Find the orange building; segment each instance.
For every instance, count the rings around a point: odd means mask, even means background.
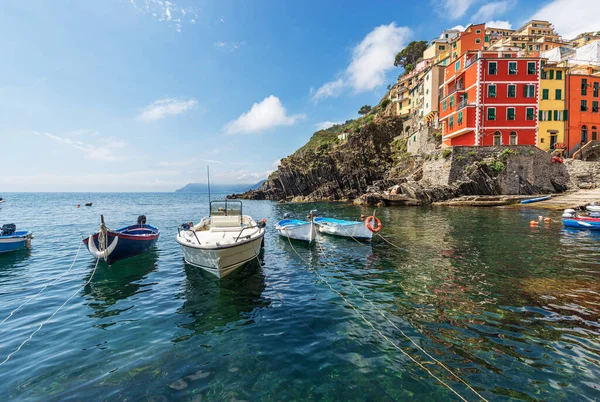
[[[570,73],[567,77],[566,89],[567,97],[567,105],[568,113],[566,139],[568,146],[568,153],[572,155],[576,151],[578,150],[582,142],[586,143],[592,140],[599,140],[600,122],[600,113],[599,109],[600,95],[600,75]]]
[[[472,24],[467,27],[457,38],[452,41],[451,46],[451,61],[455,60],[468,51],[475,50],[483,50],[485,46],[485,24]]]

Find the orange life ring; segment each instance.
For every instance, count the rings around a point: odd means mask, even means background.
[[[371,232],[376,233],[378,232],[383,228],[379,219],[373,216],[370,216],[366,218],[365,223],[366,226]],[[374,221],[375,225],[374,227],[373,223]]]

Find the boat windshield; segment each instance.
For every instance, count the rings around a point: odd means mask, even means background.
[[[210,204],[210,216],[242,216],[242,205],[241,201],[236,201],[224,200],[222,201],[212,201]]]

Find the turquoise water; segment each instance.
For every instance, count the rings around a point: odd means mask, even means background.
[[[220,281],[203,271],[185,265],[175,238],[177,223],[200,220],[208,211],[205,197],[193,194],[1,194],[9,201],[0,208],[0,223],[14,223],[35,233],[32,250],[0,256],[0,321],[56,277],[64,275],[0,326],[0,362],[13,351],[73,293],[74,297],[0,368],[0,393],[4,400],[253,400],[330,400],[423,401],[460,400],[421,367],[425,367],[470,402],[479,397],[419,350],[402,333],[466,381],[487,400],[596,400],[600,398],[600,264],[600,234],[563,230],[557,212],[551,215],[556,221],[531,230],[528,222],[541,214],[534,209],[524,210],[429,208],[378,209],[377,214],[384,225],[383,236],[401,247],[395,248],[376,238],[371,246],[329,236],[320,239],[324,254],[317,244],[309,247],[279,238],[271,225],[287,212],[300,218],[316,205],[244,201],[245,213],[268,220],[264,256]],[[113,229],[134,222],[139,214],[146,214],[149,223],[162,228],[155,251],[108,267],[100,263],[89,285],[82,288],[93,272],[95,260],[83,247],[73,269],[65,274],[74,258],[81,238],[97,230],[100,213]],[[365,210],[342,204],[316,204],[322,214],[341,219],[355,219]],[[74,204],[93,201],[94,207],[77,209]],[[372,305],[353,288],[349,280],[365,295]],[[357,309],[350,308],[336,291]],[[359,313],[380,332],[368,325]]]

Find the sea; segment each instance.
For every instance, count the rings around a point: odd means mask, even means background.
[[[559,212],[519,208],[396,207],[375,210],[384,227],[369,245],[349,239],[323,236],[310,246],[279,237],[273,225],[286,214],[302,219],[312,208],[324,216],[356,220],[375,211],[343,203],[281,204],[265,201],[243,201],[244,214],[268,221],[263,251],[258,258],[221,280],[197,268],[186,265],[175,239],[178,224],[199,220],[208,214],[208,200],[205,194],[175,193],[2,193],[7,202],[0,204],[0,224],[12,223],[35,234],[30,250],[0,255],[0,393],[3,401],[243,401],[579,401],[600,399],[600,233],[563,229]],[[154,250],[110,266],[95,261],[80,241],[98,230],[101,214],[111,229],[133,224],[141,214],[162,232]],[[540,216],[552,218],[552,222],[529,227]]]

